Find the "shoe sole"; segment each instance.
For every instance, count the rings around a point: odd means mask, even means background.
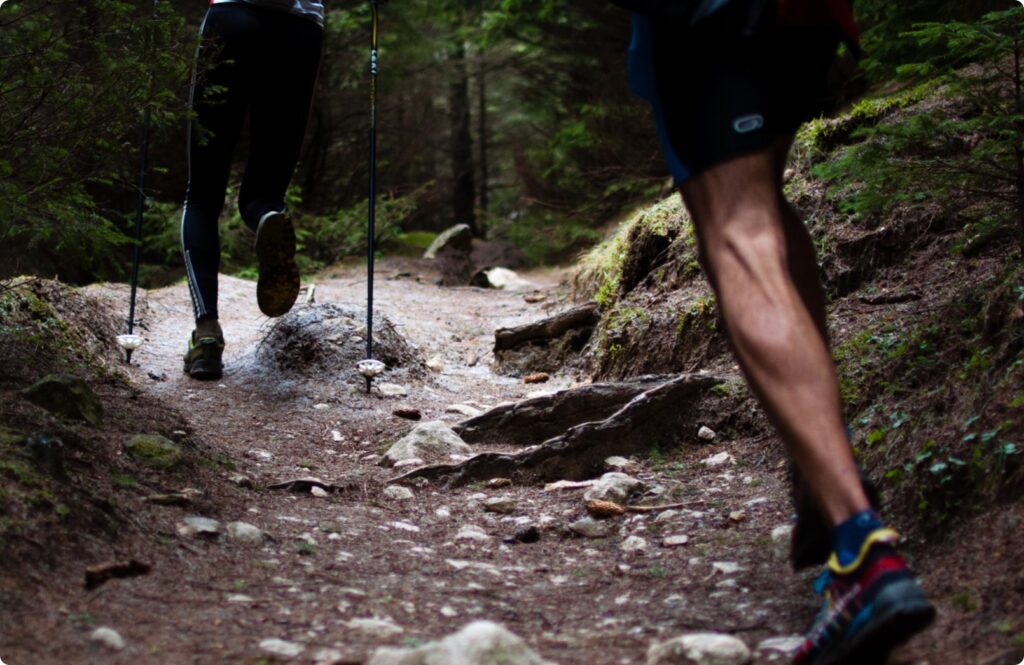
[[[220,379],[223,374],[223,366],[222,362],[212,360],[203,358],[197,358],[193,360],[185,362],[184,371],[193,379],[204,381],[208,381]]]
[[[878,614],[839,651],[822,660],[812,661],[810,665],[883,665],[892,651],[925,629],[933,622],[936,613],[934,608],[924,596],[915,580],[904,580],[893,584],[881,591],[875,601]]]
[[[268,317],[279,317],[290,311],[298,296],[300,285],[300,275],[295,261],[296,237],[293,224],[289,216],[283,213],[277,213],[266,216],[261,222],[257,232],[256,249],[259,265],[259,278],[257,286],[257,299],[260,310]]]

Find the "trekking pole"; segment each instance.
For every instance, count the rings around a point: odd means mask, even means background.
[[[373,359],[373,303],[374,281],[376,177],[376,139],[378,52],[378,20],[379,0],[371,0],[372,28],[370,58],[370,104],[371,108],[369,138],[369,181],[367,255],[367,335],[366,360],[359,364],[359,370],[365,378],[367,393],[371,392],[373,378],[382,373],[385,368],[384,364]]]
[[[145,209],[145,189],[150,137],[151,110],[147,99],[143,115],[143,127],[142,146],[139,164],[138,185],[138,192],[135,225],[135,245],[133,251],[133,259],[130,284],[130,296],[129,315],[127,323],[127,334],[117,336],[117,342],[126,351],[126,363],[130,365],[133,351],[141,346],[143,342],[142,337],[134,334],[134,324],[137,295],[138,277],[141,255],[142,228]],[[144,51],[149,52],[151,39],[150,28],[146,32]],[[157,5],[154,0],[154,20]]]

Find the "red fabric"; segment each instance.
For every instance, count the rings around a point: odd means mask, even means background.
[[[833,25],[839,28],[853,46],[859,44],[859,31],[855,22],[851,6],[848,0],[777,0],[779,18],[781,25],[794,26],[812,26]]]

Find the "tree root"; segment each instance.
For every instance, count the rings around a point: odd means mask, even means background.
[[[688,432],[696,433],[700,402],[712,387],[723,382],[720,378],[704,375],[685,374],[667,381],[640,394],[605,420],[584,423],[570,428],[562,434],[516,454],[494,453],[479,454],[459,464],[425,466],[388,481],[398,483],[420,478],[444,482],[451,487],[498,477],[514,478],[521,482],[541,482],[560,479],[579,480],[594,476],[603,469],[603,462],[608,456],[644,453],[656,446],[666,447],[682,438]]]
[[[637,396],[662,384],[672,377],[663,376],[644,376],[621,383],[598,383],[518,402],[497,408],[456,425],[453,430],[468,444],[492,444],[529,446],[541,444],[580,423],[605,420]]]

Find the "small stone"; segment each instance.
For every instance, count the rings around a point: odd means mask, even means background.
[[[447,407],[446,412],[462,415],[468,418],[475,418],[483,413],[480,409],[464,404],[454,404]]]
[[[765,652],[776,652],[786,656],[790,656],[797,651],[804,642],[804,638],[800,636],[787,636],[766,639],[760,642],[756,647],[756,651]]]
[[[413,491],[406,487],[398,485],[388,485],[383,491],[383,496],[388,499],[400,501],[411,500],[415,497]]]
[[[265,462],[269,461],[273,459],[273,455],[269,452],[264,450],[254,449],[246,452],[246,456],[261,462]]]
[[[501,477],[488,480],[485,486],[490,489],[497,489],[511,486],[513,483],[511,479],[507,478],[499,478]]]
[[[571,523],[568,528],[574,533],[586,538],[604,538],[610,536],[612,529],[611,524],[607,522],[599,522],[590,517],[585,517]]]
[[[639,470],[639,464],[627,458],[619,456],[612,456],[604,460],[604,466],[608,471],[633,472]]]
[[[689,537],[685,535],[668,536],[662,541],[662,545],[667,548],[683,546],[689,543]]]
[[[622,473],[613,472],[604,474],[583,496],[586,501],[596,500],[609,501],[620,504],[625,504],[634,493],[639,491],[644,487],[644,483],[632,477]]]
[[[344,655],[340,650],[331,648],[321,648],[313,655],[313,662],[318,665],[334,665],[343,662]]]
[[[344,625],[351,630],[361,633],[365,636],[382,640],[386,640],[404,633],[404,628],[390,620],[373,618],[357,618],[347,621]]]
[[[385,382],[381,382],[375,386],[381,396],[387,398],[399,398],[408,396],[409,390],[404,386],[397,384]]]
[[[244,522],[237,521],[227,524],[227,532],[230,539],[246,544],[255,545],[262,544],[264,537],[263,532],[257,527],[251,524]]]
[[[473,454],[473,449],[460,438],[449,425],[441,421],[431,421],[416,425],[408,434],[391,446],[384,456],[383,464],[392,465],[404,459],[419,458],[434,461],[439,461],[453,453],[469,455]]]
[[[188,506],[203,495],[202,491],[194,488],[185,488],[179,492],[146,496],[143,500],[148,503],[166,506]]]
[[[305,649],[304,645],[276,638],[262,640],[259,644],[260,649],[273,655],[288,658],[293,658],[302,654]]]
[[[624,507],[617,503],[609,501],[593,500],[587,502],[586,507],[588,513],[595,518],[602,519],[624,515],[625,513]]]
[[[701,464],[707,467],[712,468],[720,466],[725,464],[734,462],[735,461],[733,456],[727,452],[722,452],[702,460]]]
[[[484,502],[483,507],[485,511],[501,514],[510,514],[516,511],[517,506],[516,502],[513,498],[506,496],[488,498]]]
[[[701,633],[683,636],[651,646],[647,653],[647,665],[745,665],[751,661],[751,653],[743,642],[733,636],[709,633]]]
[[[439,373],[443,372],[445,365],[443,358],[439,355],[435,355],[430,358],[426,361],[426,365],[432,372]]]
[[[167,470],[172,468],[179,464],[182,458],[182,452],[178,445],[163,436],[156,434],[140,434],[131,438],[125,447],[128,454],[141,463],[154,469]]]
[[[344,437],[339,430],[331,430],[332,441],[336,442],[340,442],[344,441]]]
[[[736,562],[714,562],[712,565],[713,572],[718,572],[724,575],[731,575],[746,570]]]
[[[523,382],[530,385],[534,384],[547,383],[550,379],[550,375],[543,372],[539,372],[528,375],[524,377]]]
[[[177,525],[177,530],[180,536],[189,537],[218,538],[221,532],[221,525],[218,521],[208,518],[197,516],[184,518],[183,522]]]
[[[423,466],[425,463],[423,459],[416,457],[404,459],[394,463],[393,468],[397,469],[401,469],[411,467],[416,467]]]
[[[231,594],[227,596],[226,601],[230,603],[246,604],[254,602],[254,598],[244,594]]]
[[[455,536],[455,541],[468,540],[482,542],[488,541],[492,538],[480,527],[472,524],[469,524],[462,526]]]
[[[156,370],[151,370],[147,372],[147,376],[152,380],[158,382],[162,382],[167,380],[167,376],[164,372]]]
[[[451,516],[451,510],[446,506],[441,506],[435,510],[435,515],[438,519],[445,520],[449,519]]]
[[[680,514],[679,510],[670,509],[662,512],[655,517],[654,520],[655,523],[662,523],[670,521]]]
[[[715,431],[705,426],[701,426],[698,431],[698,438],[706,441],[710,441],[715,439],[716,435]]]
[[[328,410],[330,407],[330,405],[326,403],[316,403],[318,404],[314,404],[313,409],[319,411]]]
[[[540,293],[535,293],[531,294],[524,295],[524,301],[529,304],[535,304],[543,302],[547,300],[547,295]]]
[[[421,420],[422,414],[419,409],[411,408],[398,408],[393,411],[393,415],[399,418],[416,421]]]
[[[620,548],[625,552],[638,552],[646,550],[648,547],[648,543],[644,538],[637,536],[629,536],[620,544]]]
[[[252,489],[254,486],[253,480],[242,474],[233,474],[227,480],[238,487],[246,489]]]
[[[746,512],[742,510],[737,510],[729,513],[729,521],[736,523],[743,522],[746,518]]]
[[[311,495],[317,498],[325,498],[329,496],[328,492],[322,488],[318,486],[313,486],[310,490]]]
[[[551,665],[534,652],[523,640],[500,625],[486,621],[477,621],[466,626],[460,631],[441,640],[412,649],[378,648],[372,655],[366,665],[424,665],[433,664],[456,665],[521,665]]]
[[[789,544],[794,528],[792,524],[784,524],[786,525],[781,525],[774,528],[771,533],[771,540],[775,543],[782,543]]]
[[[505,542],[510,543],[521,543],[530,544],[538,542],[540,539],[540,532],[537,526],[533,525],[526,525],[516,530],[516,531],[511,538],[506,539]]]
[[[114,629],[107,627],[101,627],[96,629],[90,634],[89,639],[112,650],[119,651],[123,650],[127,646],[121,635]]]
[[[458,613],[455,609],[448,605],[440,607],[439,613],[443,616],[447,618],[451,618],[456,617]]]

